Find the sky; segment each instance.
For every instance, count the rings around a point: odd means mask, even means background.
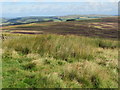
[[[2,17],[11,18],[18,17],[35,16],[56,16],[73,15],[83,15],[94,14],[111,15],[117,15],[118,13],[118,0],[84,0],[84,3],[83,0],[28,0],[1,0],[0,3],[0,14]]]
[[[120,0],[0,0],[0,2],[118,2]]]

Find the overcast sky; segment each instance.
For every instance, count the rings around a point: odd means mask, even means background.
[[[17,17],[34,16],[56,16],[73,15],[79,15],[94,14],[117,15],[118,13],[118,3],[117,1],[119,0],[84,0],[84,3],[83,0],[74,0],[74,3],[73,0],[34,0],[36,1],[32,0],[29,0],[29,3],[28,0],[9,0],[9,3],[8,0],[1,0],[0,6],[2,6],[1,11],[2,9],[2,17]]]

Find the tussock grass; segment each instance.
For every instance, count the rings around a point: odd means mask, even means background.
[[[81,82],[81,87],[88,87],[95,88],[93,87],[97,88],[101,88],[105,87],[103,88],[110,87],[108,88],[113,87],[114,87],[114,84],[112,84],[116,82],[115,81],[111,81],[110,78],[114,78],[108,73],[107,73],[105,68],[97,64],[90,61],[83,61],[85,62],[70,64],[69,66],[69,64],[64,67],[64,72],[62,76],[64,76],[61,78],[66,79],[70,79],[71,81],[73,80],[77,80],[80,84]],[[112,86],[109,86],[110,85]]]
[[[42,56],[48,56],[52,57],[51,56],[57,59],[57,58],[61,59],[66,60],[69,58],[78,58],[76,59],[82,58],[87,59],[91,59],[93,58],[94,50],[92,49],[92,45],[87,45],[87,41],[84,41],[83,38],[78,38],[77,36],[75,40],[74,37],[75,36],[68,37],[70,36],[64,36],[48,35],[42,35],[38,36],[26,36],[13,39],[7,41],[7,40],[5,41],[3,45],[7,47],[7,48],[11,48],[18,52],[22,53],[23,54],[27,54],[32,52],[37,53],[38,53]]]
[[[8,88],[61,88],[117,88],[118,86],[118,66],[117,62],[118,56],[117,52],[118,42],[116,41],[104,39],[94,38],[89,38],[80,36],[66,35],[67,36],[59,35],[53,35],[55,34],[47,35],[17,35],[17,38],[15,34],[11,35],[5,35],[9,37],[15,37],[13,38],[9,38],[4,41],[3,42],[3,53],[2,57],[3,65],[3,87]]]
[[[107,40],[93,39],[81,37],[73,36],[67,36],[47,35],[37,35],[35,36],[19,36],[19,38],[15,38],[10,40],[6,40],[3,44],[5,47],[14,49],[14,50],[19,52],[23,54],[27,54],[32,52],[34,53],[38,53],[42,56],[46,56],[53,57],[57,59],[57,58],[65,60],[69,60],[67,59],[72,58],[81,59],[79,58],[86,59],[93,59],[95,54],[94,49],[95,47],[110,48],[115,48],[117,47],[117,43],[118,42],[114,41],[115,42]]]

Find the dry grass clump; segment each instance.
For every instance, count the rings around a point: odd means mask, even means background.
[[[83,61],[85,62],[71,64],[67,65],[64,67],[64,71],[62,75],[61,75],[63,79],[67,79],[72,80],[70,81],[76,80],[79,84],[80,85],[83,87],[87,87],[91,88],[89,87],[94,88],[92,87],[98,88],[117,87],[117,84],[116,87],[114,83],[115,83],[114,79],[113,81],[109,79],[113,78],[110,74],[107,69],[93,62],[89,61]]]

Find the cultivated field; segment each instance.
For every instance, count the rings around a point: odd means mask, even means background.
[[[108,18],[88,20],[73,21],[59,22],[51,22],[35,23],[19,25],[5,26],[1,29],[4,35],[2,47],[2,54],[3,76],[3,87],[6,88],[117,88],[118,86],[118,49],[117,32],[118,34],[117,27],[117,18]]]

